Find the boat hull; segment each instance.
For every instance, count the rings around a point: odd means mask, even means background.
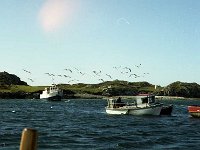
[[[155,106],[153,107],[149,107],[134,109],[130,109],[128,113],[128,114],[133,115],[150,115],[159,116],[162,108],[162,106]]]
[[[191,116],[195,118],[200,118],[200,113],[196,113],[192,112],[194,113],[190,113]]]
[[[119,114],[117,115],[122,114],[135,115],[139,116],[144,115],[148,115],[159,116],[162,108],[162,105],[159,105],[157,106],[143,107],[143,108],[132,106],[126,106],[118,108],[106,108],[106,112],[109,114]]]
[[[48,100],[53,101],[61,101],[61,98],[63,98],[59,95],[58,95],[51,97],[47,98]]]
[[[200,106],[188,106],[188,111],[192,117],[196,118],[200,118]]]
[[[43,99],[53,101],[61,101],[62,97],[59,95],[54,95],[56,96],[43,97],[39,99]]]
[[[121,115],[126,114],[128,113],[128,109],[124,109],[116,108],[118,109],[112,108],[106,108],[106,113],[111,114]]]
[[[161,110],[160,115],[171,115],[173,109],[173,105],[168,105],[170,106],[163,106]]]

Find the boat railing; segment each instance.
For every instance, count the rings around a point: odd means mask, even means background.
[[[125,101],[124,103],[124,101],[120,101],[120,103],[118,100],[114,98],[107,99],[108,105],[107,107],[110,108],[116,108],[125,106],[129,106],[142,107],[146,107],[160,104],[162,103],[156,103],[156,102],[153,96],[148,96],[150,97],[145,97],[140,99],[136,99],[130,102]]]

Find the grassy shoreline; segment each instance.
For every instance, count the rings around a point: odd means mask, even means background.
[[[167,100],[165,99],[170,100],[193,100],[197,99],[195,100],[200,100],[200,98],[188,98],[184,97],[172,96],[156,96],[155,95],[156,99],[161,100]],[[79,98],[82,99],[107,99],[110,97],[98,95],[82,94],[76,94],[75,97],[77,97],[78,100]],[[131,99],[135,99],[139,97],[140,96],[111,96],[112,98],[116,98],[121,97],[123,99],[127,99],[125,100]]]
[[[5,85],[0,88],[0,99],[39,99],[39,96],[42,92],[46,86],[35,86],[15,85],[10,85],[12,86]],[[60,85],[60,88],[64,91],[64,95],[63,99],[67,99],[71,98],[78,99],[105,99],[109,98],[106,96],[102,96],[106,93],[99,92],[103,90],[98,86],[99,87],[88,86],[84,87],[86,86],[82,87],[83,85],[66,86]],[[155,97],[159,100],[163,100],[167,99],[171,100],[175,99],[175,100],[179,99],[190,100],[195,100],[193,99],[199,100],[200,98],[185,97],[175,96],[157,96]],[[136,99],[137,97],[138,96],[126,96],[120,95],[122,96],[112,96],[115,98],[120,97],[123,99]],[[123,90],[121,88],[122,92],[121,93],[117,93],[121,90],[116,88],[114,93],[108,93],[110,94],[123,94]],[[138,93],[132,93],[133,95]],[[146,92],[144,93],[148,93],[150,92]],[[127,93],[129,94],[131,95],[131,93]]]

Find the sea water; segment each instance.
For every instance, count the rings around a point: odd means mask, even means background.
[[[199,128],[200,124],[200,119],[191,118],[187,111],[187,106],[195,104],[195,105],[200,104],[200,100],[163,100],[163,104],[173,104],[174,108],[171,116],[142,116],[120,115],[108,115],[105,111],[105,107],[107,104],[106,100],[98,99],[100,100],[67,99],[60,102],[55,102],[39,100],[28,100],[7,99],[3,100],[0,100],[0,150],[15,150],[19,149],[22,130],[25,128],[32,128],[38,130],[38,150],[56,150],[79,149],[96,149],[100,150],[111,149],[179,149],[193,149],[191,150],[199,149],[200,137],[200,132]]]

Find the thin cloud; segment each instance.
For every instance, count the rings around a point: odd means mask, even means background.
[[[117,24],[120,24],[125,23],[129,25],[131,23],[125,18],[120,18],[117,20]]]

